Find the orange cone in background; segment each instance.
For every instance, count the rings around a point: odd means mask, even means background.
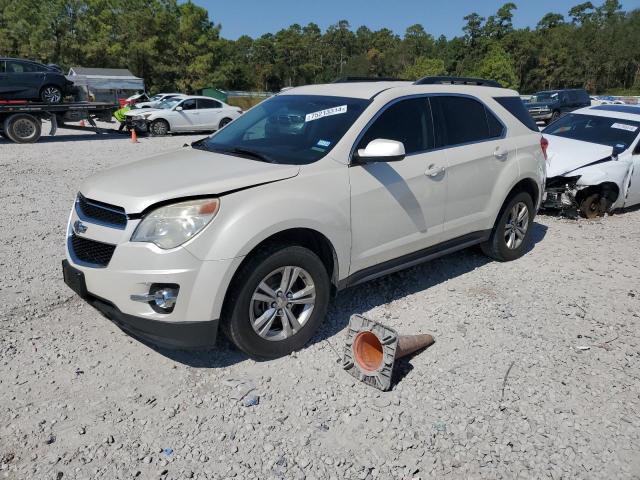
[[[344,353],[343,368],[360,381],[384,391],[392,389],[392,377],[395,360],[411,354],[417,351],[430,346],[435,342],[433,337],[427,334],[411,335],[398,335],[396,331],[377,322],[355,314],[350,321]]]
[[[135,129],[134,127],[131,131],[131,142],[134,143],[138,143],[137,134]]]

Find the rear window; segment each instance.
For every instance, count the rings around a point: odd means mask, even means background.
[[[494,97],[494,100],[498,102],[501,106],[511,113],[515,117],[524,125],[531,130],[537,132],[539,131],[538,127],[526,108],[520,97],[514,96],[508,97]]]

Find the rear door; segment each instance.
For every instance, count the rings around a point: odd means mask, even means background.
[[[505,182],[504,170],[508,169],[515,182],[518,172],[516,153],[513,143],[506,137],[506,128],[494,113],[475,97],[440,95],[431,97],[431,103],[434,116],[436,146],[443,149],[446,154],[448,183],[443,232],[444,240],[451,239],[492,228],[496,215],[493,196],[497,182]]]
[[[222,110],[222,104],[214,99],[197,99],[197,105],[199,114],[198,119],[199,123],[197,128],[204,130],[217,130]]]
[[[407,156],[402,161],[360,164],[352,164],[349,169],[351,193],[352,251],[351,273],[392,261],[438,243],[441,237],[447,181],[445,157],[443,151],[434,151],[433,123],[427,96],[400,99],[384,107],[380,114],[362,133],[356,145],[356,149],[363,149],[373,139],[388,139],[403,142]]]
[[[6,60],[6,70],[8,77],[8,91],[13,93],[14,98],[27,99],[39,98],[39,90],[42,85],[45,74],[45,69],[37,64],[29,62],[17,60]]]

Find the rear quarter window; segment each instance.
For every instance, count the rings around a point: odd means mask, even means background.
[[[529,113],[520,97],[514,96],[507,97],[494,97],[494,100],[497,102],[523,124],[532,131],[539,132],[539,130],[536,123]]]

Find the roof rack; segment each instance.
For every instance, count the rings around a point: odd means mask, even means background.
[[[401,81],[405,81],[405,80],[389,77],[375,77],[353,76],[345,76],[347,77],[342,77],[335,80],[331,83],[345,83],[368,82],[372,82]]]
[[[502,88],[502,85],[497,81],[478,78],[464,77],[440,76],[426,76],[414,82],[414,85],[450,84],[472,85]]]

